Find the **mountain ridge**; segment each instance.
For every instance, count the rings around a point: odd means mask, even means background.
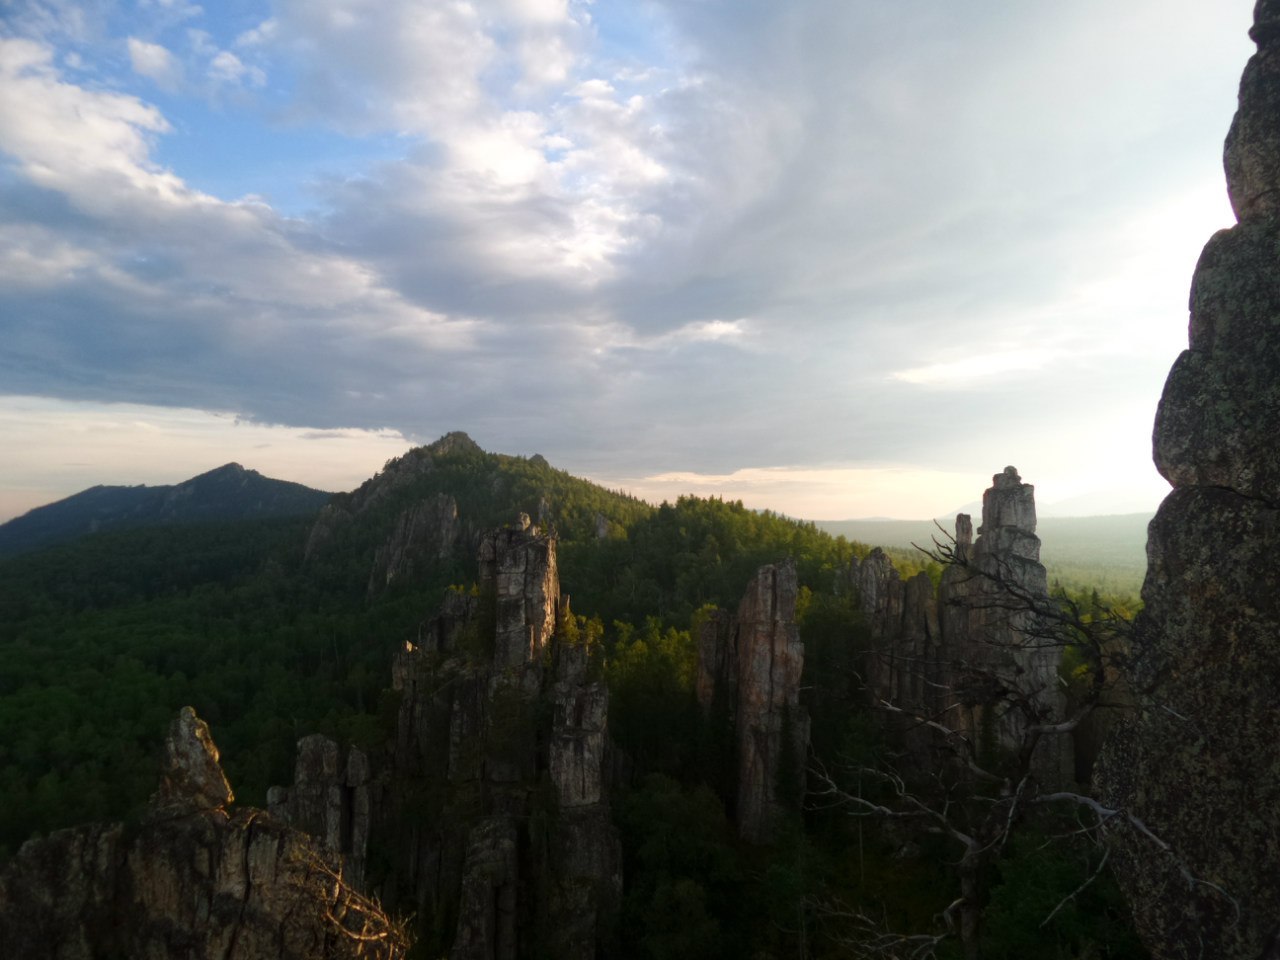
[[[9,557],[65,542],[94,533],[149,525],[297,516],[317,512],[333,494],[290,481],[273,479],[233,461],[173,485],[95,485],[63,499],[37,508],[0,525],[0,557]]]

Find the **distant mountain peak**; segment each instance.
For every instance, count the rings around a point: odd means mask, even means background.
[[[424,450],[436,456],[458,453],[483,453],[482,448],[466,433],[462,431],[451,431],[429,445]]]
[[[190,483],[198,480],[224,477],[231,478],[237,478],[249,475],[258,475],[256,471],[247,469],[238,462],[230,462],[192,478],[184,483]]]
[[[317,512],[331,494],[291,482],[268,478],[233,461],[174,485],[126,487],[98,485],[64,499],[35,509],[0,526],[0,558],[105,530],[147,525],[238,520],[254,517],[300,516]]]

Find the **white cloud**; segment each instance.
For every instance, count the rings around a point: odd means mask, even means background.
[[[262,201],[278,170],[251,166],[270,138],[248,150],[237,203],[157,162],[156,138],[207,134],[115,89],[90,50],[82,86],[56,71],[44,45],[0,47],[0,147],[8,153],[14,189],[0,196],[0,275],[20,281],[0,284],[0,376],[35,392],[204,404],[320,426],[393,423],[423,438],[463,426],[505,451],[531,446],[572,467],[601,435],[627,438],[599,458],[627,459],[630,476],[679,467],[720,475],[744,465],[855,457],[986,477],[1048,436],[1072,459],[1100,444],[1080,426],[1100,423],[1141,462],[1160,381],[1184,331],[1189,266],[1208,231],[1206,182],[1221,190],[1218,155],[1247,41],[1248,0],[1213,5],[1139,0],[1119,13],[1100,0],[986,9],[904,0],[890,11],[873,3],[594,5],[534,0],[282,0],[233,42],[193,28],[187,35],[188,93],[209,93],[237,132],[263,120],[250,103],[321,141],[395,160],[307,162],[323,215],[286,221]],[[288,86],[236,93],[265,77]]]
[[[97,265],[98,260],[93,252],[75,244],[55,231],[37,224],[0,224],[0,284],[11,290],[30,289],[51,291],[72,280],[78,274]]]
[[[233,53],[227,50],[221,50],[210,61],[209,71],[211,78],[217,82],[233,84],[244,83],[253,86],[260,87],[266,84],[266,72],[259,67],[246,64]]]
[[[279,37],[279,22],[273,18],[267,18],[254,27],[247,30],[238,35],[234,42],[236,47],[251,48],[259,47],[277,41]]]
[[[1045,350],[1031,349],[1002,351],[997,348],[991,351],[975,353],[957,360],[940,362],[898,371],[890,374],[892,379],[916,385],[943,386],[962,386],[973,382],[1011,374],[1027,375],[1040,370],[1053,359]]]
[[[424,309],[390,288],[376,270],[257,202],[228,203],[194,189],[152,160],[150,138],[169,129],[160,112],[132,97],[82,88],[59,78],[48,47],[30,41],[0,40],[0,141],[27,182],[69,203],[80,224],[63,240],[33,222],[0,228],[0,271],[22,275],[0,291],[0,314],[7,354],[0,360],[11,388],[49,376],[74,391],[113,399],[123,395],[172,402],[194,387],[203,402],[261,415],[269,405],[275,415],[293,399],[283,382],[321,391],[337,406],[349,378],[400,375],[430,353],[465,349],[480,328],[474,319]],[[326,422],[359,423],[380,415],[359,404]],[[70,312],[57,306],[65,299],[79,306]]]
[[[150,136],[170,129],[160,111],[129,95],[90,90],[61,81],[52,63],[52,48],[32,41],[0,38],[0,142],[5,152],[17,159],[28,179],[42,186],[66,192],[89,207],[101,206],[118,189],[143,189],[151,194],[175,200],[184,190],[176,177],[157,168],[149,159]]]
[[[141,40],[135,37],[128,37],[127,46],[131,64],[134,72],[155,82],[161,89],[172,92],[180,85],[182,78],[182,70],[181,65],[169,50],[160,45]]]

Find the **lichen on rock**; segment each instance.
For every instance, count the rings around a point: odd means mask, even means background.
[[[1280,579],[1275,558],[1280,542],[1280,256],[1280,0],[1259,0],[1251,35],[1259,47],[1242,74],[1238,109],[1227,138],[1224,157],[1229,195],[1240,223],[1211,237],[1198,263],[1192,286],[1189,348],[1174,363],[1161,400],[1154,432],[1154,462],[1174,487],[1149,527],[1148,569],[1127,678],[1139,701],[1134,716],[1112,733],[1095,773],[1102,801],[1143,823],[1118,817],[1111,826],[1117,876],[1133,907],[1137,929],[1156,960],[1202,957],[1249,960],[1280,955],[1280,772],[1276,749],[1280,733]]]

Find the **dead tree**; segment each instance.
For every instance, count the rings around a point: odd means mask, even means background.
[[[813,809],[837,807],[852,816],[902,824],[946,839],[956,850],[955,868],[959,896],[937,917],[934,931],[890,932],[860,908],[827,904],[828,915],[842,917],[851,933],[847,943],[853,956],[897,960],[928,960],[942,941],[957,937],[967,958],[978,958],[981,913],[989,892],[983,886],[992,866],[1005,855],[1013,833],[1044,811],[1056,811],[1064,833],[1086,837],[1097,844],[1097,864],[1089,883],[1105,869],[1106,853],[1101,841],[1103,828],[1121,819],[1150,838],[1155,851],[1172,857],[1173,851],[1125,811],[1106,808],[1075,786],[1045,773],[1041,757],[1108,703],[1118,658],[1124,655],[1130,623],[1106,608],[1086,610],[1065,595],[1051,596],[1029,588],[1005,565],[988,561],[979,566],[951,540],[938,540],[923,553],[946,568],[951,583],[967,584],[951,600],[979,621],[1012,626],[971,638],[971,643],[936,656],[903,658],[890,648],[873,650],[872,656],[898,658],[891,673],[921,671],[928,694],[911,703],[882,690],[870,692],[874,707],[891,723],[899,749],[879,765],[834,769],[837,764],[818,757],[811,765],[813,787],[808,802]],[[996,743],[984,743],[975,716],[1000,732]],[[1064,677],[1058,667],[1068,651],[1075,676]],[[851,773],[876,790],[850,790]],[[883,665],[870,664],[868,675],[884,674]],[[1087,883],[1064,898],[1064,903],[1080,894]],[[903,685],[920,691],[920,683]]]

